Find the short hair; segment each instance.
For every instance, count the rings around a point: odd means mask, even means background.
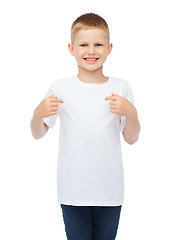
[[[97,14],[93,13],[87,13],[78,17],[73,23],[71,27],[71,43],[73,44],[75,36],[75,34],[81,30],[83,30],[93,28],[97,28],[102,29],[106,31],[108,43],[109,43],[110,39],[109,28],[107,23],[102,17]]]

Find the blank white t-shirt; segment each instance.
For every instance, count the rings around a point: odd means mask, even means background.
[[[115,206],[122,205],[124,200],[124,182],[123,167],[121,151],[120,134],[123,130],[125,126],[125,117],[111,112],[109,100],[105,100],[105,96],[110,96],[114,93],[128,99],[134,105],[132,89],[129,84],[124,80],[112,77],[111,76],[107,82],[100,84],[82,82],[77,75],[71,77],[57,80],[53,82],[43,99],[50,95],[54,95],[65,102],[59,104],[58,114],[44,118],[43,121],[52,129],[58,117],[60,121],[59,136],[59,146],[57,170],[57,187],[58,203],[77,206]]]

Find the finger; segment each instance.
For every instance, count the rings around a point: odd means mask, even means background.
[[[117,108],[115,106],[111,106],[110,109],[114,109],[113,110]]]
[[[53,111],[52,113],[51,111],[51,115],[56,115],[57,113],[57,111]]]
[[[51,98],[50,100],[51,102],[64,103],[64,102],[62,99],[58,99],[56,96],[55,98]]]
[[[108,96],[104,98],[106,99],[104,100],[111,100],[116,101],[116,97],[112,96]]]
[[[58,107],[52,107],[51,112],[56,111],[58,111]]]
[[[118,94],[111,93],[111,96],[107,96],[107,97],[111,97],[116,95]]]
[[[50,95],[52,96],[48,96],[50,97],[50,101],[52,102],[56,102],[58,98],[56,96]]]
[[[57,101],[61,103],[64,102],[62,99],[57,99],[59,98],[54,95],[50,95],[49,97],[51,98],[51,101]]]
[[[116,102],[114,101],[110,101],[109,104],[112,105],[116,105]]]
[[[114,109],[111,109],[112,114],[113,113],[117,113],[118,112]]]
[[[59,103],[63,103],[65,102],[61,99],[57,99],[57,100]]]
[[[50,106],[55,107],[57,107],[59,104],[59,102],[55,101],[51,101]]]

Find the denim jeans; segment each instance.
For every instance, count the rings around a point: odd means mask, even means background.
[[[68,240],[115,240],[117,233],[118,226],[119,222],[122,205],[118,206],[77,206],[60,204],[62,209],[63,220],[64,222],[66,235]]]

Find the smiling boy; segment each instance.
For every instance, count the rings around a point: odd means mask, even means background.
[[[78,66],[78,74],[71,77],[54,81],[41,102],[34,111],[33,117],[31,121],[31,125],[32,135],[37,139],[41,138],[47,133],[48,129],[53,127],[58,117],[60,121],[60,135],[57,174],[57,179],[58,201],[62,208],[63,216],[67,238],[71,240],[86,240],[91,239],[96,240],[115,239],[117,231],[121,209],[124,199],[124,185],[123,168],[120,139],[120,132],[122,132],[125,141],[130,144],[134,144],[138,139],[140,130],[140,126],[133,98],[132,90],[127,81],[118,78],[104,76],[102,69],[107,57],[112,51],[112,43],[110,43],[109,29],[105,20],[97,14],[91,13],[87,13],[77,18],[73,23],[71,29],[71,43],[68,44],[69,52],[74,56]]]
[[[102,70],[103,65],[106,60],[112,49],[112,44],[108,43],[109,39],[107,34],[105,30],[104,29],[94,28],[88,29],[83,29],[76,33],[72,32],[71,45],[69,42],[68,47],[70,52],[75,58],[77,62],[79,71],[78,77],[83,81],[87,83],[95,83],[99,84],[107,81],[109,79],[103,75]],[[73,36],[75,33],[75,39]],[[88,75],[85,74],[88,73]]]

